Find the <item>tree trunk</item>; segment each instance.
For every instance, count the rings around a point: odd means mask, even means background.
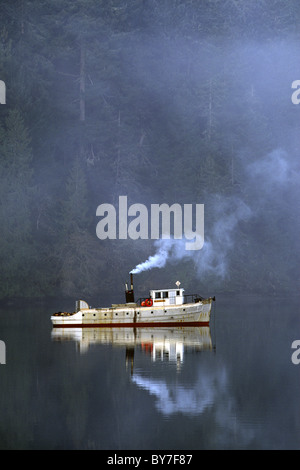
[[[80,47],[80,121],[83,122],[85,121],[85,49],[83,41],[82,40]]]

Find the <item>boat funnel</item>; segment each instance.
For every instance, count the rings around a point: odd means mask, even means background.
[[[126,286],[125,291],[126,303],[134,303],[134,298],[133,281],[133,275],[131,272],[130,277],[130,289],[128,289],[127,283]]]

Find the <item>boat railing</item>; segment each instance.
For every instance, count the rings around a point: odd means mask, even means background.
[[[199,302],[204,299],[203,297],[198,294],[185,294],[184,297],[184,303],[195,303]]]
[[[199,302],[205,298],[198,294],[186,294],[182,297],[184,297],[183,303],[195,303]],[[141,297],[135,302],[139,305],[143,304],[141,303],[149,299],[151,297],[147,297],[143,298]],[[167,298],[166,300],[168,300]]]

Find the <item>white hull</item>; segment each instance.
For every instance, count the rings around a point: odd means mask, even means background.
[[[209,298],[195,303],[180,304],[182,305],[141,307],[136,304],[121,304],[107,308],[83,308],[75,313],[61,313],[52,315],[51,320],[54,327],[74,327],[97,326],[97,327],[106,326],[165,326],[169,324],[176,325],[209,325],[211,309],[213,299]]]

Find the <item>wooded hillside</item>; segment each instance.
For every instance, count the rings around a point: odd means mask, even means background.
[[[6,105],[0,105],[0,298],[17,297],[73,296],[77,298],[99,296],[112,286],[118,293],[131,268],[155,253],[152,240],[99,240],[96,235],[96,208],[104,202],[117,206],[119,195],[127,195],[129,204],[141,203],[150,208],[153,203],[205,204],[205,247],[187,258],[141,275],[137,283],[147,288],[180,280],[186,289],[203,293],[232,292],[293,293],[299,290],[299,251],[300,213],[299,174],[300,106],[291,102],[291,83],[300,78],[299,52],[300,26],[299,0],[72,0],[3,0],[0,5],[0,79],[6,83]]]

